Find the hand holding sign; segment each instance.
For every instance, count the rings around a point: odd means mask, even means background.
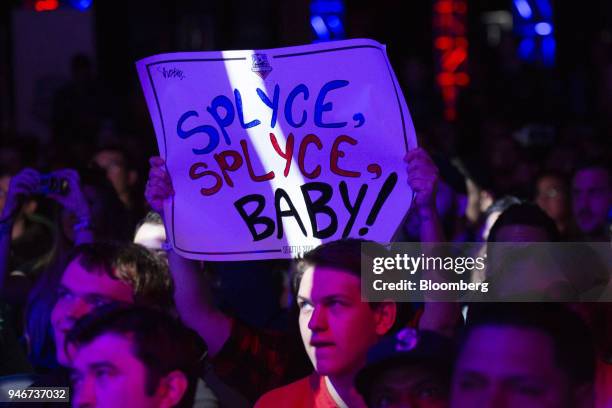
[[[149,173],[149,178],[146,185],[145,192],[146,199],[152,209],[163,216],[164,214],[164,202],[174,194],[170,178],[165,168],[165,162],[161,157],[155,156],[150,158],[149,162],[151,166]]]
[[[435,198],[438,182],[438,169],[428,154],[421,148],[416,148],[407,153],[404,160],[407,164],[407,169],[408,183],[414,193],[413,203],[416,207],[416,211],[427,210],[425,211],[435,210],[436,202]]]
[[[214,260],[240,260],[290,257],[326,241],[349,237],[359,237],[382,241],[390,240],[410,205],[411,190],[408,184],[399,182],[404,154],[417,145],[408,110],[382,45],[370,40],[346,41],[261,51],[235,51],[200,53],[178,53],[154,56],[136,63],[158,139],[161,158],[152,159],[147,198],[153,208],[165,212],[169,238],[178,254],[195,259]]]

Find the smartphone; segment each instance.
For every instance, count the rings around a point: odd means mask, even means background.
[[[54,194],[66,195],[68,191],[68,180],[64,178],[57,177],[50,174],[45,174],[41,176],[39,186],[38,193],[43,195]]]

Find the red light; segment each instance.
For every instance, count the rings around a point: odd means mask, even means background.
[[[445,14],[452,13],[453,9],[452,5],[453,7],[452,1],[441,1],[436,4],[436,10],[438,13]]]
[[[443,36],[435,39],[435,47],[442,50],[451,48],[453,44],[453,39],[447,36]]]
[[[448,71],[452,72],[456,71],[460,64],[464,62],[467,58],[467,54],[464,49],[456,48],[442,56],[441,64],[444,70],[448,72]]]
[[[467,49],[468,47],[468,42],[466,38],[464,37],[459,37],[455,39],[455,43],[457,47]]]
[[[470,78],[466,71],[466,63],[468,56],[468,42],[466,36],[466,28],[467,0],[436,0],[434,4],[433,26],[434,30],[434,48],[438,65],[437,69],[436,82],[440,88],[445,105],[444,115],[447,120],[452,121],[457,119],[456,103],[460,88],[469,85]]]
[[[465,14],[467,11],[467,6],[465,2],[457,2],[454,4],[455,8],[455,12],[461,14]]]
[[[457,120],[456,119],[457,117],[457,113],[454,107],[449,107],[445,109],[445,116],[446,120],[451,121]]]
[[[444,72],[437,75],[437,80],[438,84],[442,87],[453,86],[454,82],[453,74],[451,73]]]
[[[459,73],[455,74],[455,83],[459,86],[467,86],[469,83],[469,75],[465,73]]]
[[[38,0],[35,4],[34,9],[38,12],[47,11],[51,11],[55,10],[59,8],[59,4],[58,0]]]

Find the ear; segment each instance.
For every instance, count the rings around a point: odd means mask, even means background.
[[[158,391],[160,398],[160,407],[174,407],[179,404],[186,392],[188,387],[188,380],[185,374],[180,371],[176,370],[171,372],[160,380]]]
[[[131,186],[135,185],[138,180],[138,175],[137,171],[133,170],[130,170],[128,173],[128,185]]]
[[[382,301],[377,307],[375,311],[376,315],[376,331],[377,335],[382,336],[386,334],[391,328],[394,324],[396,319],[397,311],[397,306],[396,302],[388,301]]]

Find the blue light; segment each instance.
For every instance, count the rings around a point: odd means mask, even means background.
[[[85,11],[92,7],[93,0],[71,0],[70,2],[73,7],[81,11]]]
[[[344,12],[344,5],[342,1],[334,0],[316,0],[311,3],[310,9],[312,14],[340,14]]]
[[[553,66],[555,61],[556,42],[553,36],[547,36],[542,39],[542,51],[543,61],[546,66]]]
[[[528,19],[531,18],[532,14],[533,14],[531,8],[526,0],[515,0],[514,3],[516,8],[519,13],[524,19]]]
[[[311,18],[311,25],[313,28],[318,38],[318,40],[328,40],[330,37],[329,30],[328,30],[322,17],[317,15]]]
[[[552,28],[551,24],[544,22],[540,22],[535,25],[534,29],[537,34],[542,36],[546,36],[552,33]]]
[[[327,25],[333,30],[331,31],[335,31],[336,28],[341,27],[341,21],[337,16],[333,15],[332,15],[327,18]]]
[[[531,38],[524,38],[519,45],[518,52],[521,58],[525,60],[532,60],[535,49],[535,41]]]
[[[315,42],[334,40],[345,38],[343,23],[343,18],[345,9],[343,0],[311,0],[310,5],[311,16],[310,23],[313,29],[315,36]]]
[[[547,20],[551,20],[552,18],[552,14],[553,14],[551,5],[549,0],[536,0],[537,6],[540,14],[543,18]]]

